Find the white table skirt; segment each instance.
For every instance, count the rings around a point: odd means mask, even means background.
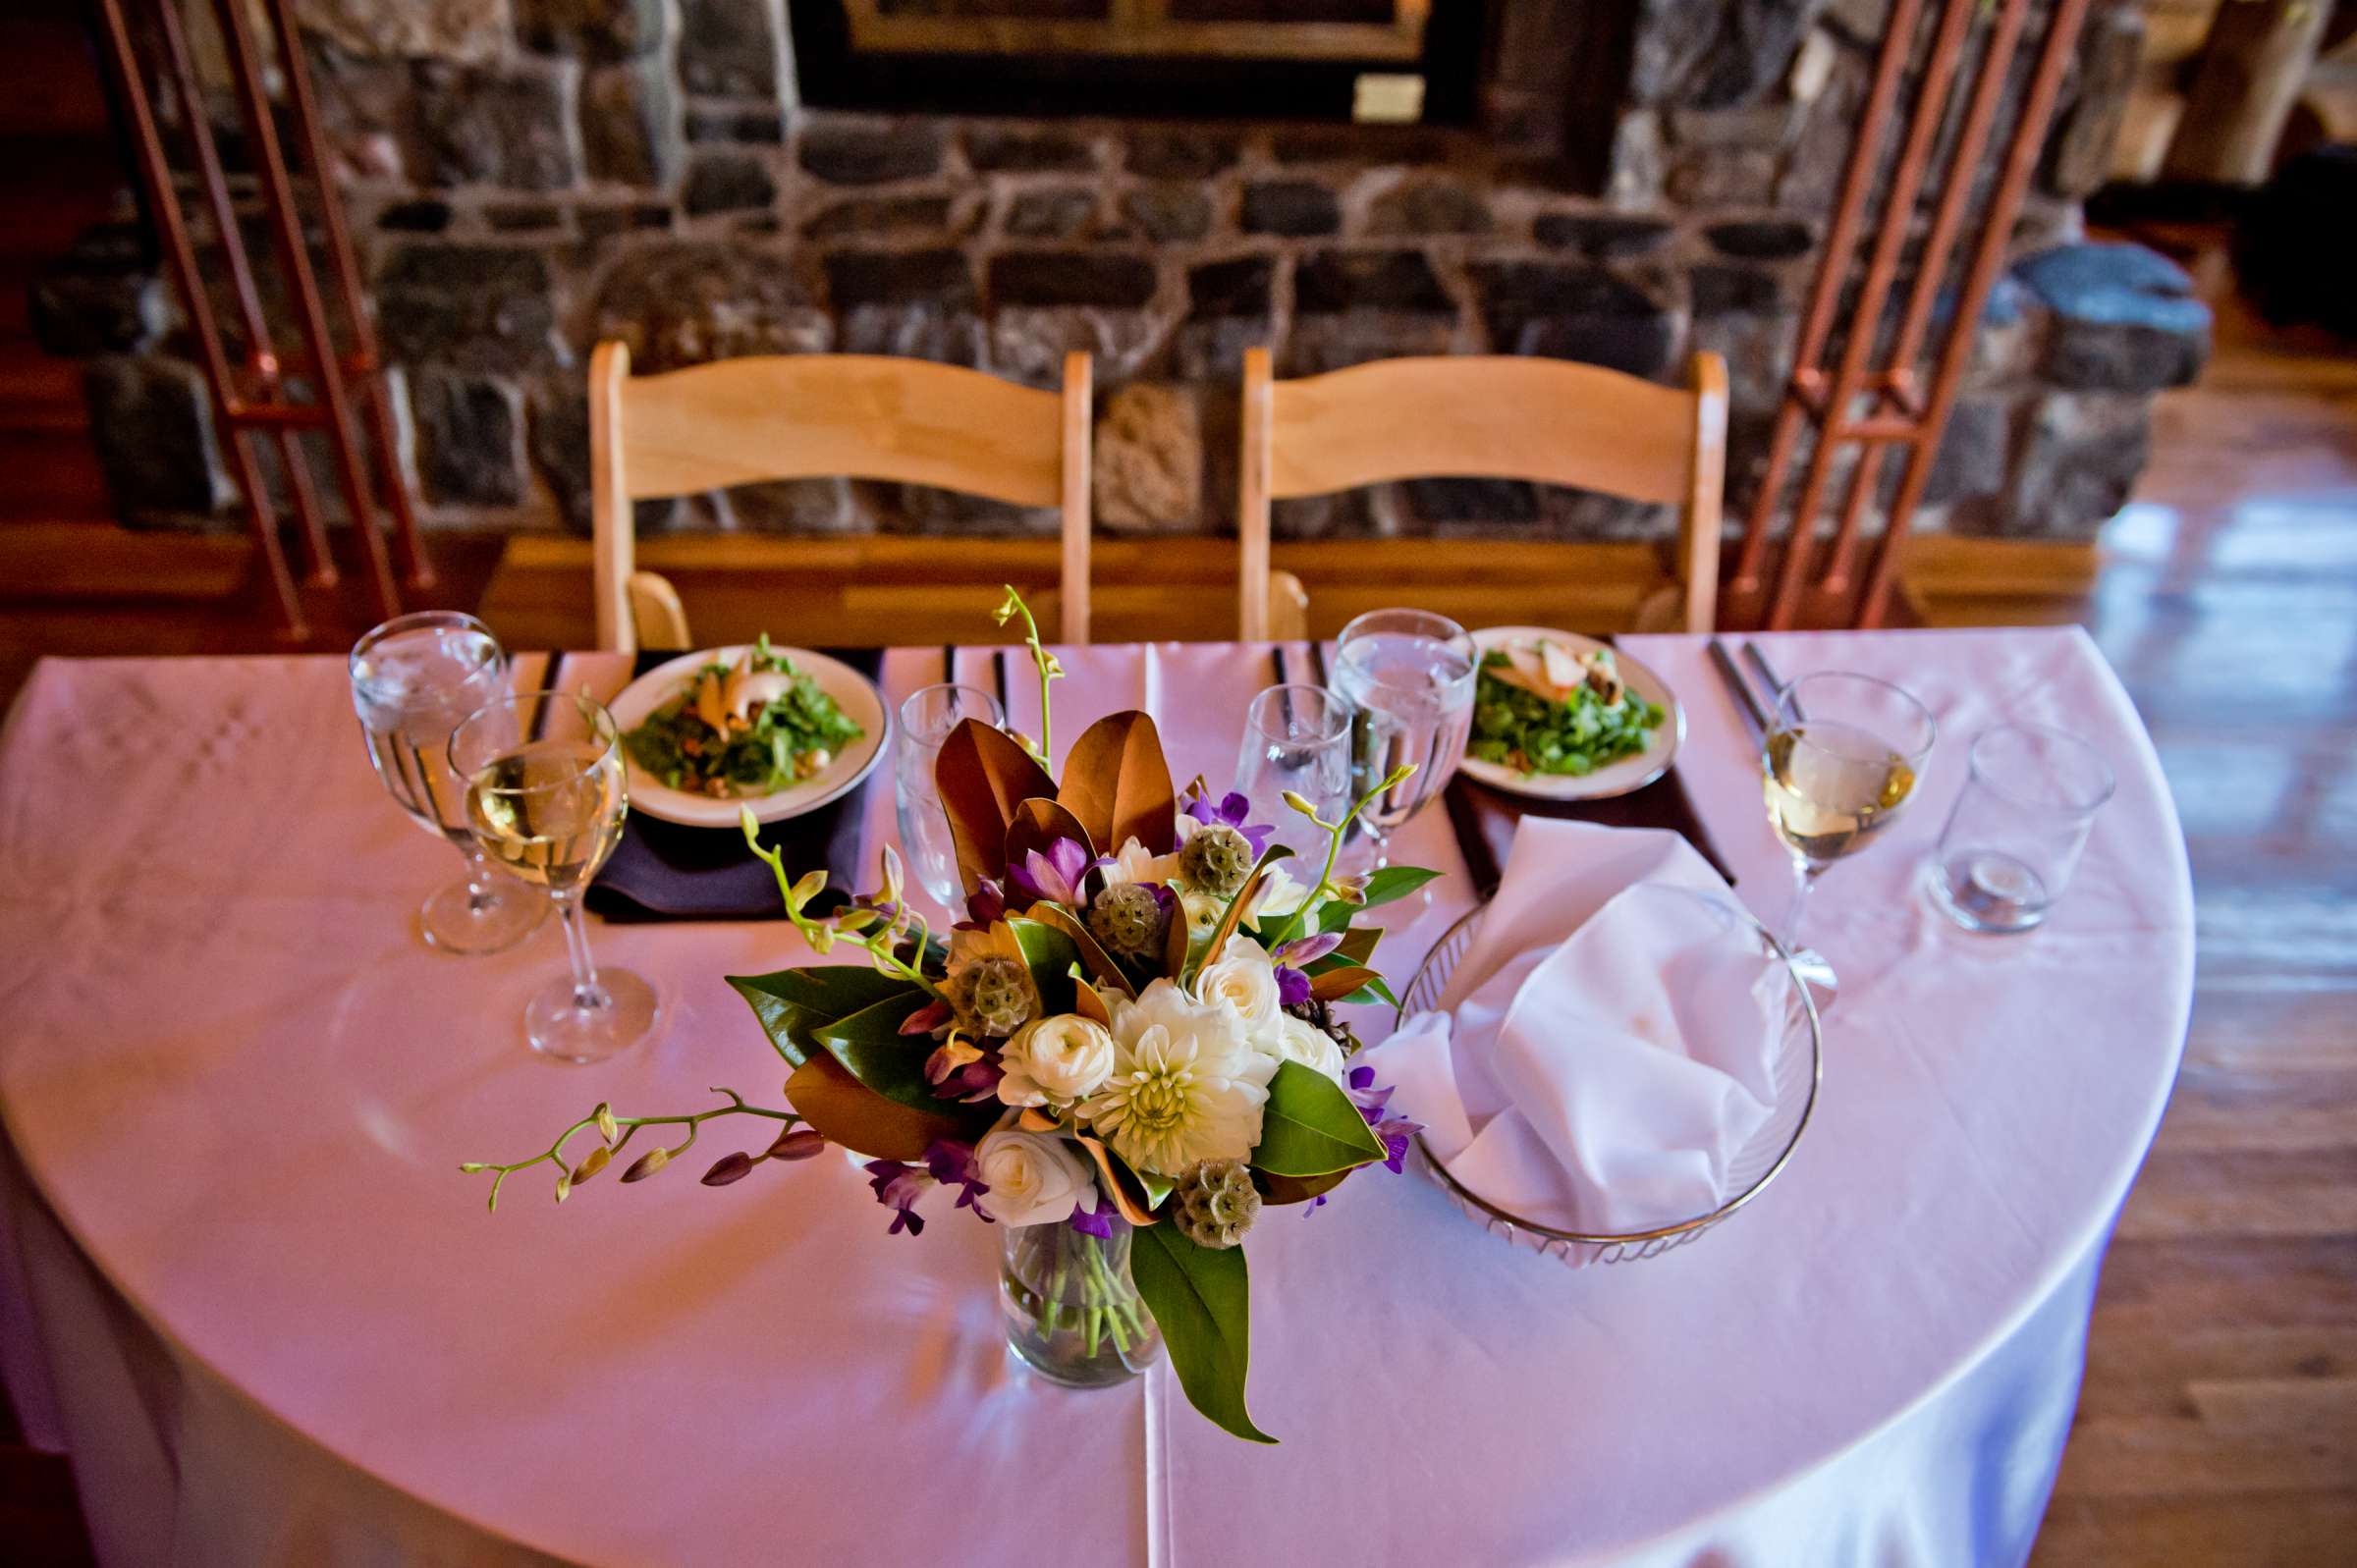
[[[0,735],[0,1089],[13,1247],[0,1244],[0,1369],[35,1438],[68,1449],[106,1564],[946,1561],[1747,1564],[2012,1564],[2026,1556],[2069,1423],[2100,1251],[2173,1077],[2190,986],[2190,899],[2180,835],[2141,727],[2091,644],[2075,631],[1772,637],[1785,673],[1851,667],[1895,676],[1927,699],[1945,728],[1919,802],[1882,844],[1820,889],[1811,935],[1843,971],[1820,1110],[1794,1163],[1756,1206],[1695,1246],[1643,1265],[1571,1271],[1485,1236],[1413,1177],[1361,1176],[1315,1216],[1280,1211],[1254,1236],[1254,1412],[1284,1447],[1236,1444],[1195,1417],[1163,1375],[1095,1395],[1050,1389],[1011,1370],[998,1340],[993,1233],[961,1219],[897,1238],[842,1162],[772,1169],[719,1192],[682,1176],[582,1190],[559,1212],[527,1172],[490,1218],[457,1162],[525,1153],[601,1097],[629,1109],[696,1109],[713,1082],[772,1094],[776,1062],[722,976],[802,960],[780,925],[601,927],[597,949],[668,984],[674,1022],[657,1048],[591,1069],[556,1068],[523,1053],[513,1016],[528,984],[563,961],[553,931],[506,956],[458,961],[417,946],[409,910],[456,862],[384,800],[361,755],[335,659],[44,664]],[[1968,939],[1925,907],[1910,878],[1960,784],[1963,741],[1998,714],[2069,723],[2103,744],[2122,775],[2069,900],[2031,938]],[[1244,699],[1273,676],[1268,649],[1208,645],[1068,650],[1057,739],[1124,704],[1156,713],[1178,775],[1228,776]],[[1689,703],[1686,780],[1754,907],[1775,913],[1786,883],[1762,818],[1752,750],[1691,638],[1631,639]],[[1458,877],[1384,946],[1400,979],[1467,896]],[[1406,830],[1398,858],[1460,869],[1437,810]],[[892,695],[941,677],[939,649],[889,656]],[[583,655],[565,677],[619,687],[619,663]],[[871,796],[873,842],[891,832],[889,784]],[[1018,665],[1014,721],[1038,732]]]

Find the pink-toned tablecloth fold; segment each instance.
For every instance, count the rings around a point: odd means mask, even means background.
[[[1693,1248],[1633,1268],[1568,1271],[1497,1243],[1411,1177],[1362,1176],[1317,1214],[1274,1213],[1252,1239],[1254,1413],[1285,1446],[1240,1445],[1144,1386],[1066,1394],[1011,1372],[998,1335],[994,1234],[965,1222],[891,1238],[855,1171],[825,1160],[712,1191],[683,1174],[625,1189],[593,1183],[559,1210],[528,1173],[490,1217],[460,1160],[520,1156],[590,1107],[699,1108],[713,1083],[772,1095],[783,1072],[722,976],[807,960],[779,926],[603,928],[598,950],[667,984],[674,1022],[658,1049],[592,1069],[555,1068],[522,1052],[513,1017],[529,983],[562,961],[554,933],[499,958],[455,961],[417,946],[408,912],[456,859],[402,819],[367,773],[335,659],[44,664],[0,739],[0,1108],[22,1168],[0,1278],[11,1391],[71,1449],[109,1564],[577,1561],[605,1564],[1119,1562],[1955,1564],[2019,1560],[2067,1429],[2096,1260],[2174,1072],[2190,978],[2190,899],[2175,818],[2133,711],[2083,635],[2017,631],[1768,639],[1785,673],[1845,666],[1895,676],[1927,698],[1947,733],[1908,820],[1819,891],[1813,936],[1843,970],[1823,1101],[1798,1160],[1757,1207]],[[2029,940],[1968,939],[1928,910],[1910,881],[1959,784],[1962,738],[2000,715],[2060,721],[2096,737],[2122,773],[2068,901]],[[1096,713],[1134,703],[1157,715],[1178,775],[1229,776],[1245,699],[1274,677],[1267,648],[1152,646],[1067,650],[1057,745]],[[1758,908],[1783,893],[1748,744],[1692,639],[1632,639],[1689,704],[1688,786]],[[1384,955],[1401,978],[1465,896],[1451,883],[1395,918]],[[1458,870],[1437,810],[1404,832],[1399,858]],[[942,677],[939,649],[891,654],[890,695]],[[1037,734],[1037,694],[1016,680],[1014,722]],[[568,672],[620,685],[620,662],[581,658]],[[878,842],[892,831],[888,779],[869,800]]]

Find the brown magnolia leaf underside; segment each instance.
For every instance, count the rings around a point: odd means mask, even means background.
[[[1381,977],[1375,970],[1361,966],[1343,966],[1311,976],[1311,993],[1313,1000],[1324,1001],[1338,1001]]]
[[[830,1054],[815,1052],[789,1078],[785,1091],[795,1111],[828,1141],[872,1158],[913,1162],[922,1160],[928,1146],[938,1139],[960,1139],[966,1129],[953,1117],[930,1114],[889,1099],[863,1086]]]
[[[1270,869],[1277,860],[1290,855],[1291,851],[1284,845],[1273,843],[1256,864],[1252,872],[1228,907],[1205,948],[1201,963],[1207,966],[1218,959],[1226,944],[1239,927],[1244,913],[1252,904],[1266,882]]]
[[[1118,990],[1124,998],[1134,1000],[1134,989],[1110,954],[1083,922],[1062,905],[1043,902],[1031,905],[1025,916],[1063,932],[1073,941],[1079,951],[1082,966],[1090,979]]]
[[[1129,710],[1101,718],[1079,736],[1066,758],[1065,781],[1056,797],[1085,826],[1093,841],[1108,853],[1118,853],[1134,837],[1150,854],[1169,854],[1177,849],[1176,796],[1156,727],[1148,715]]]
[[[1008,830],[1021,801],[1037,797],[1055,797],[1055,784],[1038,762],[1002,731],[968,718],[952,730],[936,761],[936,784],[951,830],[962,885],[969,894],[977,890],[982,877],[1003,878]]]
[[[1097,1166],[1101,1176],[1101,1188],[1112,1195],[1122,1217],[1134,1226],[1148,1226],[1157,1222],[1133,1177],[1115,1163],[1101,1141],[1093,1136],[1080,1136],[1076,1140],[1087,1152]]]
[[[1282,1176],[1256,1170],[1255,1176],[1264,1189],[1264,1203],[1275,1206],[1302,1203],[1329,1192],[1342,1183],[1356,1166],[1312,1177],[1301,1178]]]

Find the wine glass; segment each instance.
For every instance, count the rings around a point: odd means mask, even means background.
[[[585,1063],[604,1059],[651,1035],[660,1014],[659,997],[651,983],[627,969],[598,969],[591,958],[579,907],[581,892],[619,841],[628,811],[627,783],[616,723],[606,708],[586,695],[540,689],[493,699],[462,722],[449,739],[450,764],[466,784],[466,818],[474,838],[491,859],[511,874],[547,891],[565,929],[572,972],[535,992],[525,1009],[526,1038],[534,1050],[563,1060]]]
[[[935,780],[935,766],[943,744],[959,724],[969,717],[995,728],[1004,727],[1005,715],[998,698],[980,688],[942,682],[917,689],[903,702],[895,744],[895,793],[902,851],[920,885],[939,905],[955,914],[963,911],[963,892],[954,844]]]
[[[1353,710],[1352,786],[1359,793],[1374,788],[1403,764],[1415,764],[1414,773],[1370,800],[1358,819],[1373,841],[1372,870],[1387,864],[1390,836],[1439,793],[1462,758],[1468,736],[1479,657],[1471,637],[1453,621],[1425,611],[1396,609],[1368,612],[1347,623],[1339,640],[1332,685]]]
[[[352,692],[370,759],[387,791],[419,826],[451,842],[464,856],[465,876],[428,896],[419,909],[420,931],[428,946],[457,954],[484,954],[506,949],[536,930],[546,913],[546,902],[494,878],[466,824],[464,781],[450,771],[447,744],[457,724],[506,687],[509,660],[488,627],[470,616],[443,611],[401,616],[376,626],[356,641],[348,659]]]
[[[1289,791],[1307,800],[1325,821],[1337,821],[1347,810],[1350,800],[1351,707],[1336,693],[1309,684],[1279,684],[1260,691],[1248,705],[1233,788],[1248,798],[1258,821],[1286,821],[1284,796]]]
[[[1780,935],[1798,958],[1822,968],[1822,960],[1802,951],[1799,936],[1808,896],[1818,879],[1836,862],[1863,850],[1894,822],[1909,801],[1938,732],[1933,717],[1919,701],[1899,687],[1874,677],[1846,673],[1820,673],[1799,677],[1780,692],[1763,750],[1764,795],[1771,826],[1793,857],[1796,886]]]

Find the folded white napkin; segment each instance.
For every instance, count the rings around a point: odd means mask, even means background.
[[[1435,1013],[1417,1014],[1368,1055],[1380,1078],[1397,1086],[1396,1105],[1427,1124],[1426,1143],[1458,1182],[1500,1208],[1556,1228],[1585,1233],[1629,1233],[1695,1217],[1725,1202],[1729,1162],[1773,1112],[1771,1066],[1789,977],[1758,945],[1726,884],[1679,835],[1526,817],[1518,827],[1499,892]]]

